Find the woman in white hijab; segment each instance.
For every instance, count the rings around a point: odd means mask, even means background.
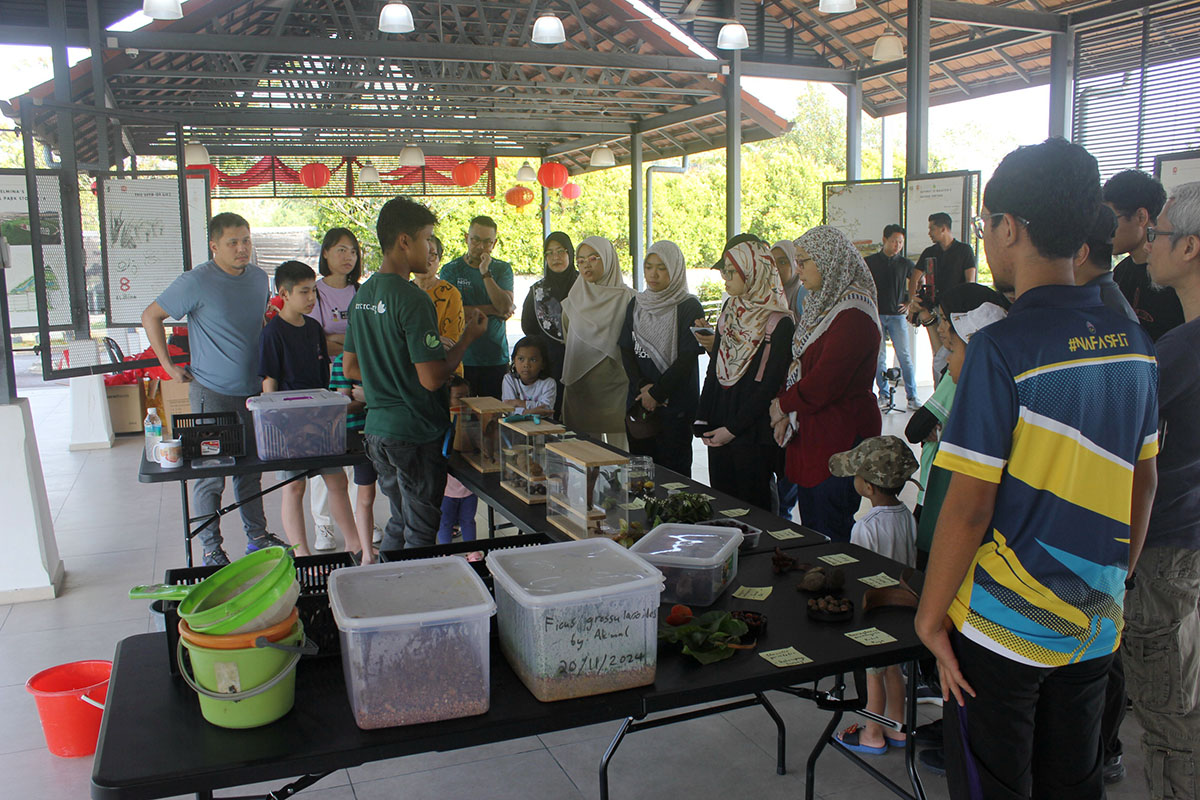
[[[880,434],[881,418],[872,389],[880,339],[875,283],[861,255],[843,232],[830,226],[817,226],[796,240],[796,256],[802,280],[809,291],[792,345],[793,360],[785,388],[771,405],[771,421],[779,441],[786,444],[786,475],[799,487],[798,504],[802,523],[841,542],[848,542],[860,501],[851,478],[833,477],[827,464],[831,455],[851,449],[860,441]]]
[[[655,434],[639,438],[634,427],[629,430],[629,453],[651,456],[657,464],[690,477],[692,460],[692,426],[699,398],[698,357],[701,350],[690,330],[693,320],[704,315],[698,298],[688,293],[683,253],[675,243],[663,240],[655,243],[648,249],[644,265],[646,290],[636,295],[627,309],[619,343],[628,380],[627,406],[654,423]]]
[[[605,441],[624,450],[628,447],[625,431],[627,380],[622,363],[618,340],[632,292],[623,281],[615,250],[611,242],[605,238],[593,236],[583,240],[575,252],[580,279],[575,282],[562,305],[562,322],[565,335],[565,349],[562,379],[564,386],[563,418],[565,425],[576,432],[605,437]]]
[[[781,240],[772,246],[771,255],[779,274],[788,307],[798,319],[802,312],[804,299],[807,295],[807,291],[804,287],[799,275],[799,266],[796,260],[796,250],[794,242],[787,240]]]

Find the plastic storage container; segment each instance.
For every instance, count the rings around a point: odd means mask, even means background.
[[[305,458],[344,454],[346,450],[346,407],[351,400],[342,394],[324,389],[276,392],[248,398],[245,403],[253,418],[258,457],[263,460],[273,460]]]
[[[653,566],[611,541],[601,538],[490,553],[486,564],[493,575],[501,650],[518,676],[535,697],[544,702],[581,697],[646,685],[654,682],[657,660],[657,617],[663,577]]]
[[[329,594],[333,615],[340,632],[345,683],[358,727],[368,729],[423,723],[486,713],[490,706],[489,619],[496,608],[482,580],[462,557],[449,556],[337,570],[329,577]]]
[[[743,538],[741,531],[701,525],[668,524],[657,526],[631,547],[631,551],[641,556],[661,571],[665,581],[662,602],[701,606],[713,604],[737,574],[738,548]]]
[[[563,440],[570,433],[562,426],[546,421],[536,423],[531,420],[508,422],[502,420],[500,424],[501,486],[527,504],[544,504],[547,500],[545,474],[545,444]]]
[[[741,531],[743,535],[743,540],[739,548],[742,553],[758,547],[763,530],[736,519],[722,517],[698,523],[700,525],[736,529]]]

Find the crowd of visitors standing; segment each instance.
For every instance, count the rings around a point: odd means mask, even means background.
[[[313,494],[318,550],[332,545],[334,524],[363,563],[372,560],[372,538],[385,549],[428,545],[474,529],[469,491],[448,480],[444,445],[452,393],[501,396],[687,476],[695,438],[706,447],[711,485],[753,505],[790,515],[837,541],[857,541],[927,570],[915,627],[935,659],[944,702],[940,759],[955,798],[1094,798],[1124,773],[1119,729],[1127,692],[1144,731],[1145,777],[1152,798],[1196,797],[1200,721],[1200,182],[1177,187],[1169,196],[1151,176],[1130,170],[1101,183],[1095,159],[1077,145],[1055,138],[1008,154],[984,189],[982,212],[972,222],[993,273],[994,289],[976,285],[976,253],[953,235],[953,220],[941,212],[928,218],[930,245],[913,264],[903,257],[905,230],[897,223],[882,230],[882,249],[865,259],[843,231],[824,225],[772,245],[747,232],[728,241],[717,264],[727,297],[712,320],[688,289],[683,253],[672,241],[657,241],[646,251],[643,292],[626,286],[616,248],[607,238],[554,232],[545,239],[543,273],[521,301],[523,339],[510,355],[505,325],[516,309],[512,264],[493,256],[500,234],[491,217],[475,217],[448,263],[433,211],[405,196],[384,203],[376,222],[381,269],[363,281],[360,242],[342,227],[325,235],[318,270],[290,261],[275,272],[278,316],[264,329],[269,276],[251,262],[251,226],[235,214],[217,214],[209,230],[212,259],[179,277],[142,315],[148,337],[169,376],[188,383],[194,411],[245,411],[245,399],[263,391],[328,385],[351,397],[349,427],[362,429],[370,464],[353,474],[359,493],[353,521],[342,471],[323,476],[324,500]],[[905,436],[922,451],[919,466],[899,438],[881,437],[881,409],[896,405],[883,356],[892,340],[911,417]],[[909,335],[924,326],[935,353],[935,393],[918,398]],[[260,499],[240,506],[249,551],[282,542],[268,531]],[[190,366],[170,363],[163,322],[188,319]],[[887,752],[879,731],[852,728],[838,735],[845,745],[869,753]],[[894,711],[899,675],[872,675],[873,707]],[[380,532],[363,523],[377,483],[391,503],[392,515]],[[193,485],[198,513],[215,511],[225,482],[215,477]],[[300,490],[289,501],[284,532],[305,552]],[[218,524],[201,533],[206,564],[229,563]],[[921,491],[914,520],[897,493],[914,472]],[[259,492],[258,475],[233,479],[239,501]]]

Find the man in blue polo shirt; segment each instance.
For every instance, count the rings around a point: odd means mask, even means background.
[[[1100,201],[1098,164],[1085,150],[1060,138],[1017,149],[1003,159],[985,189],[982,216],[976,221],[998,289],[1016,291],[1008,317],[979,331],[970,343],[935,464],[954,473],[939,516],[915,629],[937,659],[945,695],[944,722],[947,774],[951,796],[958,798],[1102,798],[1100,721],[1110,661],[1121,640],[1126,580],[1141,550],[1156,482],[1157,424],[1157,370],[1152,342],[1139,326],[1103,305],[1098,287],[1074,287],[1073,258],[1085,240]]]
[[[468,348],[463,358],[464,375],[474,395],[500,398],[503,378],[509,367],[509,358],[505,324],[514,311],[514,282],[512,266],[507,262],[492,258],[491,254],[498,240],[497,224],[490,216],[477,216],[471,220],[465,239],[467,253],[445,264],[439,276],[461,292],[465,314],[477,309],[487,317],[487,332]]]

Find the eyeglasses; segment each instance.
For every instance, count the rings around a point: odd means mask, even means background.
[[[600,255],[594,252],[593,254],[586,256],[581,257],[580,260],[590,264],[594,264],[601,263],[602,259]]]
[[[489,246],[494,245],[498,240],[494,238],[481,238],[471,235],[468,239],[469,244],[479,246]]]
[[[1191,235],[1196,235],[1173,230],[1169,231],[1165,231],[1153,226],[1146,226],[1146,238],[1148,243],[1152,243],[1160,236],[1167,236],[1171,238],[1172,242],[1176,242],[1180,237]]]
[[[985,220],[1005,216],[1007,212],[1000,212],[998,213],[990,213],[986,215],[977,215],[972,221],[975,233],[981,238],[985,236]],[[1012,215],[1014,219],[1026,227],[1030,226],[1030,221],[1022,217],[1016,215]]]

